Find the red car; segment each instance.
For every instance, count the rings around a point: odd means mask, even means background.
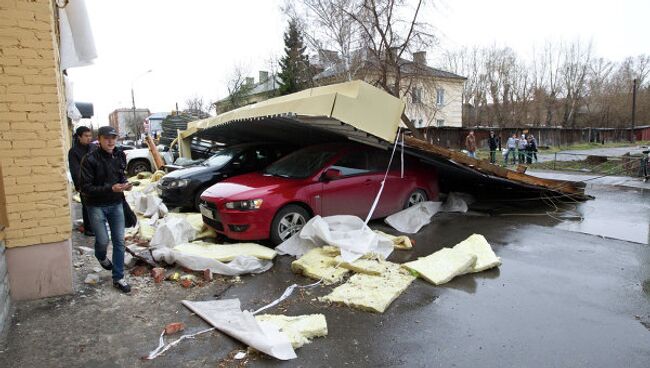
[[[259,172],[233,177],[209,187],[201,196],[202,203],[200,207],[204,222],[218,232],[236,240],[254,240],[271,239],[274,244],[279,244],[299,231],[312,216],[355,215],[365,219],[377,193],[389,162],[390,152],[364,145],[348,143],[339,143],[308,147],[288,155]],[[379,203],[372,218],[381,218],[422,201],[437,199],[438,193],[437,173],[433,167],[422,165],[416,160],[408,159],[405,165],[404,179],[400,177],[400,159],[396,154]]]

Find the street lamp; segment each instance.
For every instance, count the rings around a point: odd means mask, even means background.
[[[138,124],[137,125],[136,108],[134,96],[134,84],[136,80],[142,77],[147,74],[152,72],[151,68],[132,79],[131,84],[132,109],[133,113],[133,121],[137,130],[136,135],[136,139],[137,141],[140,137],[140,130]]]

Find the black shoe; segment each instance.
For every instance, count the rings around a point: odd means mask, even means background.
[[[103,269],[104,268],[106,270],[112,270],[113,268],[112,262],[107,258],[103,259],[105,260],[99,261],[99,262]]]
[[[93,237],[95,236],[94,232],[90,231],[91,230],[87,230],[82,233],[86,236]]]
[[[128,293],[131,291],[131,287],[128,285],[124,279],[119,279],[121,280],[115,281],[113,282],[113,286],[118,289],[124,293]]]

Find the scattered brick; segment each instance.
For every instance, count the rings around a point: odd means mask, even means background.
[[[158,268],[153,268],[151,271],[151,276],[154,280],[155,283],[160,283],[164,280],[165,276],[165,271],[167,271],[163,268],[160,268],[156,267]]]
[[[185,329],[185,325],[183,323],[179,322],[174,322],[176,323],[171,323],[166,325],[165,328],[165,333],[166,335],[170,335],[184,330]]]

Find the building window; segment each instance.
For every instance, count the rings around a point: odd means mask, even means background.
[[[437,119],[436,121],[437,127],[441,127],[444,126],[444,119]]]
[[[437,105],[443,105],[444,103],[444,89],[440,88],[438,90],[437,88],[436,101]]]
[[[411,96],[411,102],[414,103],[421,103],[422,101],[422,89],[419,87],[415,87],[412,89]]]

